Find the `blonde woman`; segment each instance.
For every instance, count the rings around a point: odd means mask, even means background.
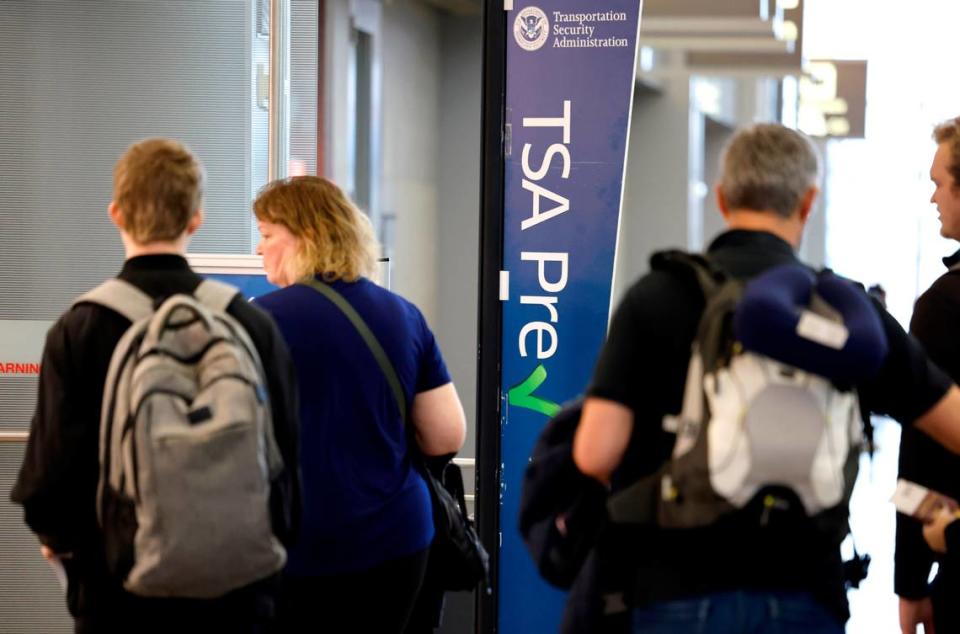
[[[305,513],[298,543],[289,553],[281,621],[302,632],[305,624],[316,624],[312,631],[402,633],[421,584],[434,531],[430,499],[424,482],[411,464],[407,430],[388,381],[359,332],[340,309],[314,288],[297,282],[314,277],[336,290],[368,325],[396,370],[408,408],[406,415],[420,449],[427,455],[443,455],[459,451],[465,436],[465,416],[435,340],[420,311],[412,303],[370,281],[377,262],[377,249],[370,223],[335,184],[319,177],[301,176],[268,184],[253,204],[262,239],[258,246],[269,281],[283,288],[257,301],[274,317],[291,350],[301,389],[301,449]]]

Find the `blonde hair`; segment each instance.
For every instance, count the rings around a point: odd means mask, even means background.
[[[353,281],[362,276],[374,277],[379,251],[370,220],[346,196],[339,187],[326,179],[314,176],[298,176],[268,183],[260,192],[253,204],[254,214],[259,221],[282,225],[297,238],[297,251],[291,262],[287,263],[288,273],[296,280],[319,273],[328,281],[338,280]]]
[[[125,232],[138,242],[144,244],[160,241],[171,241],[180,237],[186,229],[189,221],[198,211],[202,204],[205,181],[205,173],[202,163],[185,145],[172,139],[150,138],[131,145],[115,164],[113,175],[113,199],[123,213]]]
[[[949,172],[953,178],[952,188],[956,189],[960,184],[960,116],[943,122],[935,127],[933,134],[933,138],[938,145],[949,144],[950,158],[950,163],[948,167]]]

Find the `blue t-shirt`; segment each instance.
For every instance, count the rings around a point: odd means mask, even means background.
[[[295,284],[255,300],[274,317],[287,342],[297,370],[301,403],[301,467],[303,479],[304,511],[299,540],[290,551],[287,572],[297,576],[331,575],[364,570],[427,548],[434,534],[429,494],[422,478],[412,467],[407,451],[407,437],[393,393],[382,371],[365,342],[345,315],[315,289]],[[395,367],[409,406],[416,394],[451,382],[433,335],[420,311],[410,302],[362,277],[356,282],[335,281],[330,285],[343,295],[369,326]]]

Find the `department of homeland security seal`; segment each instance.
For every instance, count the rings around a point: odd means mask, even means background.
[[[515,20],[513,29],[516,42],[523,50],[534,51],[542,47],[548,38],[550,30],[547,15],[539,7],[531,6],[520,11]]]

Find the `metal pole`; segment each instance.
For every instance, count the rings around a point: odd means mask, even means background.
[[[289,147],[290,39],[290,0],[271,0],[270,11],[270,78],[268,121],[268,181],[286,177],[288,173]]]
[[[483,4],[482,169],[481,173],[478,344],[477,426],[476,513],[479,534],[490,555],[491,594],[477,593],[476,633],[494,634],[498,627],[498,562],[500,538],[499,496],[500,480],[500,433],[502,330],[502,311],[499,295],[499,283],[503,254],[504,172],[504,141],[506,74],[507,16],[503,0],[485,0]]]

